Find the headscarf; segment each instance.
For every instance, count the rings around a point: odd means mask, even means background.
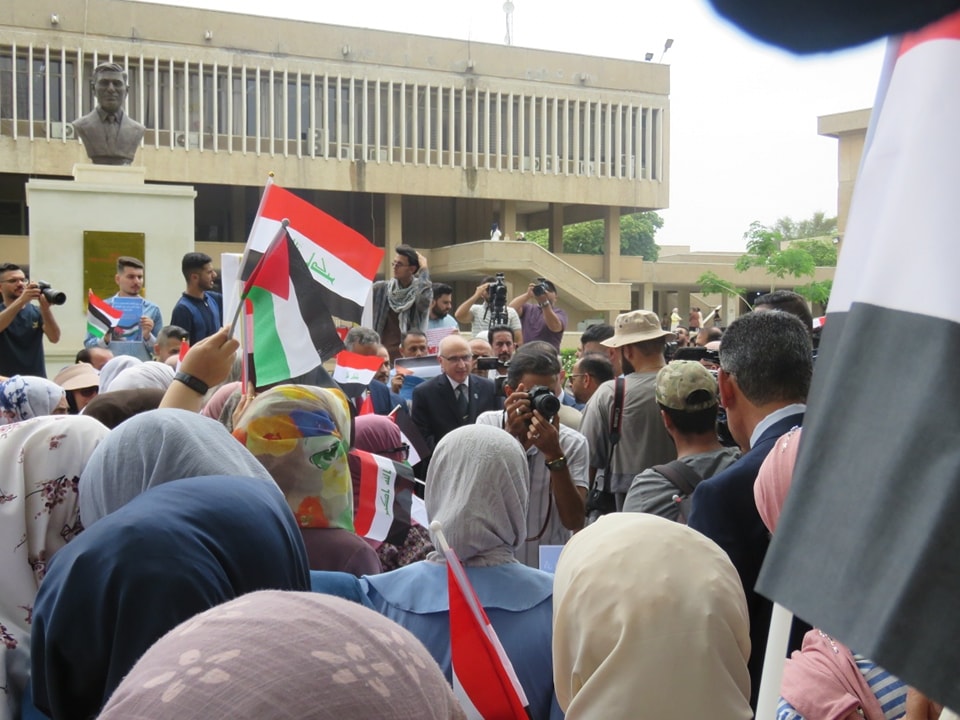
[[[17,706],[29,678],[29,639],[34,599],[50,558],[80,531],[77,485],[81,471],[96,446],[110,431],[91,418],[64,415],[37,418],[0,428],[0,578],[0,689],[0,717],[4,720],[17,715],[11,708]]]
[[[149,361],[125,369],[116,376],[109,385],[108,391],[113,391],[135,389],[157,389],[166,390],[172,382],[175,374],[173,368],[163,363],[154,361]],[[100,392],[105,392],[102,387]]]
[[[132,390],[114,390],[103,395],[99,395],[88,403],[83,410],[84,415],[95,418],[111,429],[116,427],[125,421],[141,413],[157,409],[166,391],[158,389],[134,389]]]
[[[458,720],[466,718],[437,664],[417,638],[393,622],[364,606],[332,596],[310,593],[263,591],[223,604],[181,624],[152,646],[119,686],[99,717],[103,720],[149,717],[153,720],[195,720],[218,717],[245,720],[280,717],[334,720],[361,718],[392,718],[396,720]]]
[[[281,384],[254,398],[232,433],[266,467],[283,492],[301,528],[337,527],[353,532],[353,492],[347,457],[351,439],[349,407],[343,392],[318,387]]]
[[[65,395],[65,391],[58,385],[44,378],[29,376],[15,375],[0,383],[0,423],[18,422],[36,417],[52,415],[54,411]]]
[[[802,429],[795,427],[778,439],[775,445],[766,457],[759,470],[753,487],[756,506],[763,522],[770,532],[774,531],[792,481],[792,477],[798,454]]]
[[[273,484],[268,471],[218,423],[182,409],[159,409],[140,414],[122,423],[114,429],[90,459],[80,479],[80,509],[84,525],[88,528],[103,517],[121,507],[138,495],[158,485],[183,478],[217,474],[225,474],[260,478]]]
[[[100,371],[99,377],[100,381],[99,388],[100,393],[104,393],[108,391],[113,381],[120,373],[129,368],[142,364],[141,360],[133,356],[125,355],[119,355],[113,357],[104,364]]]
[[[86,530],[53,559],[36,599],[32,642],[34,703],[54,718],[90,718],[97,712],[144,652],[170,629],[202,612],[241,595],[263,589],[306,591],[311,586],[304,547],[292,515],[277,487],[255,478],[212,476],[174,481],[152,489]],[[257,673],[270,670],[258,665]]]
[[[242,386],[242,382],[236,381],[223,384],[215,390],[204,405],[201,411],[201,415],[218,421],[222,411],[232,394],[241,390]]]
[[[399,448],[402,443],[402,436],[399,427],[392,420],[385,416],[374,414],[358,415],[355,420],[353,448],[379,455],[393,460],[397,462],[403,462],[406,458],[399,452],[386,452]]]
[[[737,572],[725,552],[705,536],[678,523],[645,513],[617,513],[605,516],[573,536],[560,555],[554,585],[554,626],[553,645],[554,681],[558,701],[568,720],[590,717],[651,719],[712,717],[727,720],[752,718],[747,662],[750,652],[749,620],[744,592]]]
[[[529,492],[529,468],[526,456],[520,444],[509,434],[498,428],[487,426],[467,425],[447,434],[436,446],[427,472],[425,502],[429,518],[442,524],[445,538],[466,566],[490,566],[517,561],[514,554],[526,539],[526,520]],[[428,559],[441,560],[443,555],[432,553]]]

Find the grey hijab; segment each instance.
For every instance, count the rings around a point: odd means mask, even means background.
[[[491,566],[517,561],[513,553],[525,542],[529,487],[529,470],[526,456],[518,441],[502,429],[488,426],[468,425],[447,434],[436,447],[429,466],[426,482],[425,502],[429,518],[442,524],[444,535],[463,563],[469,566]],[[442,560],[442,555],[436,552],[428,556],[428,560]]]
[[[154,486],[175,480],[208,475],[228,475],[258,478],[273,483],[271,476],[259,461],[217,422],[194,413],[178,409],[159,409],[140,414],[118,425],[100,445],[90,458],[80,478],[80,515],[86,527],[121,507],[138,495]]]

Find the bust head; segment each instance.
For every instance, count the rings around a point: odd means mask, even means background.
[[[108,113],[115,113],[121,109],[127,93],[127,75],[123,68],[115,63],[101,63],[95,68],[92,82],[97,99],[98,106]]]

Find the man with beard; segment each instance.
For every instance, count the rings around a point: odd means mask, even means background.
[[[187,287],[173,309],[171,324],[188,331],[190,344],[194,345],[201,340],[217,332],[223,324],[222,305],[223,301],[222,295],[212,291],[215,286],[217,274],[212,265],[212,258],[204,253],[193,252],[183,255],[181,267]]]
[[[409,245],[398,245],[392,265],[393,279],[374,282],[372,289],[372,313],[370,326],[379,335],[381,343],[387,348],[392,362],[400,356],[400,343],[404,334],[411,330],[426,331],[433,295],[433,291],[425,257]]]

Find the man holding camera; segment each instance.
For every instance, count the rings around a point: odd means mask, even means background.
[[[589,449],[585,437],[578,432],[560,424],[558,414],[560,402],[552,392],[560,375],[561,366],[556,354],[544,352],[542,347],[526,346],[518,349],[511,360],[504,389],[507,397],[502,411],[486,412],[477,418],[477,424],[499,427],[514,436],[526,452],[530,474],[530,486],[527,514],[526,541],[516,552],[516,559],[532,567],[539,567],[539,545],[563,545],[578,530],[583,527],[585,517],[584,504],[588,482]]]
[[[39,284],[28,281],[22,269],[13,263],[5,263],[0,266],[0,294],[2,298],[0,305],[0,376],[7,377],[17,374],[46,377],[45,362],[42,340],[44,334],[52,344],[60,340],[60,329],[51,311],[51,306]],[[39,308],[33,304],[33,300],[37,301]]]
[[[453,315],[459,323],[471,322],[471,337],[490,330],[490,326],[503,325],[502,318],[496,318],[496,293],[498,286],[502,284],[502,277],[487,276],[477,287],[475,293],[459,306]],[[515,309],[506,304],[506,287],[503,283],[502,297],[504,309],[506,313],[506,324],[513,332],[515,344],[519,345],[522,340],[522,329],[520,317]]]
[[[555,285],[550,281],[539,277],[536,282],[529,284],[527,292],[513,299],[509,304],[520,316],[522,327],[522,343],[538,340],[542,340],[548,342],[559,350],[568,319],[565,311],[556,307],[557,295]]]

